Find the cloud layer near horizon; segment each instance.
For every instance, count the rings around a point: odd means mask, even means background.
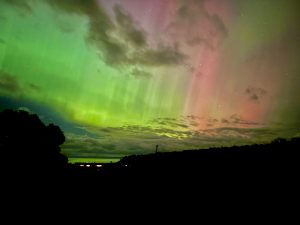
[[[267,143],[279,137],[288,138],[300,136],[299,129],[295,127],[284,128],[278,125],[271,128],[266,128],[260,125],[254,125],[249,122],[248,128],[242,126],[245,122],[242,123],[231,120],[227,126],[220,126],[216,121],[214,126],[207,125],[207,129],[197,130],[191,125],[184,124],[174,120],[170,123],[170,118],[160,119],[156,125],[148,126],[127,126],[119,128],[110,127],[102,128],[81,128],[89,132],[85,135],[79,135],[72,133],[66,133],[66,142],[63,146],[64,151],[70,158],[87,158],[118,159],[128,155],[154,153],[158,144],[160,152],[167,152],[194,149],[204,149],[214,147],[225,147],[237,145],[248,145],[260,143]],[[193,124],[191,120],[189,124]]]

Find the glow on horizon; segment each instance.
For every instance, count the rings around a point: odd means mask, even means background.
[[[96,158],[70,158],[69,157],[68,162],[72,164],[77,163],[114,163],[119,161],[119,159],[106,159],[100,158],[102,159]],[[101,165],[97,165],[97,167],[101,167]]]

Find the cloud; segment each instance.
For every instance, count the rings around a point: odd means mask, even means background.
[[[77,0],[67,0],[63,1],[59,0],[47,0],[48,4],[54,8],[54,9],[61,10],[67,13],[76,14],[87,17],[89,22],[89,29],[87,38],[87,42],[96,45],[100,51],[100,54],[105,62],[110,65],[118,65],[124,63],[128,63],[127,48],[125,44],[121,42],[116,38],[111,35],[116,29],[115,25],[109,17],[105,11],[103,7],[94,0],[87,1]]]
[[[26,85],[22,85],[16,76],[4,71],[0,71],[0,92],[1,90],[4,91],[9,92],[12,94],[19,94],[30,91],[40,91],[41,89],[39,86],[32,83],[27,83]]]
[[[146,35],[144,31],[137,29],[135,25],[131,16],[127,13],[118,5],[114,6],[114,11],[117,23],[120,27],[124,36],[125,40],[137,47],[143,47],[147,45]]]
[[[142,51],[136,53],[135,60],[137,63],[148,66],[162,66],[167,65],[165,66],[177,65],[183,63],[187,57],[186,55],[182,53],[175,47],[171,47],[167,46],[169,47],[161,47],[157,49],[149,49]]]
[[[121,31],[116,30],[115,26],[108,16],[103,11],[104,18],[99,18],[101,14],[91,18],[90,21],[90,27],[89,34],[87,38],[88,43],[95,45],[99,50],[99,54],[103,57],[103,61],[107,64],[113,66],[117,66],[127,64],[129,64],[131,60],[129,54],[129,47],[122,39],[124,34],[120,33]],[[103,21],[106,21],[106,25],[103,25]]]
[[[214,128],[210,127],[205,129],[198,130],[184,129],[180,129],[180,124],[177,119],[169,118],[159,118],[150,126],[142,126],[138,125],[118,127],[92,128],[89,127],[85,128],[88,132],[92,132],[94,135],[93,137],[89,136],[69,133],[66,134],[66,143],[62,146],[64,151],[69,157],[112,158],[120,158],[127,155],[138,154],[145,154],[155,152],[155,146],[159,144],[159,150],[164,152],[173,151],[178,151],[192,149],[199,149],[215,147],[264,143],[269,142],[278,137],[292,137],[299,133],[299,128],[285,129],[282,127],[273,128],[261,127],[233,127],[228,123],[221,127]],[[232,120],[241,120],[238,115],[232,115]],[[169,124],[160,125],[159,120]],[[221,121],[215,121],[216,124]],[[209,121],[214,121],[214,118]]]
[[[238,125],[251,125],[253,126],[262,125],[256,122],[243,119],[242,116],[241,116],[237,114],[233,114],[233,116],[232,114],[228,120],[230,123]]]
[[[215,49],[214,47],[210,41],[204,38],[200,37],[193,37],[192,39],[188,40],[187,39],[187,44],[192,47],[199,45],[203,45],[205,46],[212,51],[216,50]]]
[[[224,36],[227,36],[228,32],[228,31],[223,21],[217,14],[213,14],[209,12],[206,8],[203,0],[196,1],[194,0],[187,0],[181,2],[182,6],[178,8],[177,13],[179,19],[188,21],[189,23],[196,22],[200,20],[205,21],[210,23],[211,27],[214,30],[210,30],[216,32]]]
[[[204,117],[200,118],[192,115],[188,116],[183,116],[179,119],[171,118],[159,118],[155,119],[150,122],[153,128],[158,128],[169,129],[162,132],[163,133],[170,133],[170,136],[177,136],[176,132],[180,131],[178,137],[180,137],[183,131],[190,131],[197,132],[200,130],[204,130],[208,129],[225,127],[242,128],[256,128],[264,125],[254,121],[246,120],[241,116],[237,114],[233,114],[227,118],[223,118],[219,119],[215,118],[206,118]]]
[[[229,123],[229,121],[228,120],[223,118],[221,121],[221,122],[225,124]]]
[[[267,91],[261,88],[250,87],[245,90],[245,93],[250,101],[259,102],[267,93]]]
[[[171,130],[175,130],[177,132],[176,130],[180,129],[181,130],[189,128],[189,125],[187,121],[185,120],[180,120],[173,118],[160,118],[156,120],[156,123],[159,125],[164,125],[166,127],[170,128]]]
[[[12,0],[3,0],[4,2],[4,3],[12,5],[27,12],[27,13],[31,13],[32,12],[32,8],[29,2],[30,2],[32,1],[28,1],[24,0],[26,1]]]
[[[28,83],[27,85],[29,89],[33,90],[34,91],[40,91],[41,90],[40,86],[37,85],[32,83]]]
[[[71,33],[75,31],[76,31],[76,24],[70,23],[70,22],[65,20],[65,19],[58,17],[53,18],[55,19],[56,24],[60,30],[61,32],[66,33]]]
[[[86,1],[78,0],[72,1],[48,0],[49,5],[56,9],[62,10],[68,13],[76,13],[87,17],[89,21],[89,28],[87,42],[97,46],[100,55],[105,63],[112,66],[129,65],[140,65],[153,66],[162,65],[166,66],[180,64],[185,59],[185,55],[179,51],[179,49],[171,47],[166,47],[155,49],[149,48],[147,45],[147,37],[145,32],[140,29],[138,29],[131,15],[118,5],[114,6],[114,11],[116,23],[111,19],[100,4],[98,1]]]
[[[177,16],[175,20],[170,23],[168,27],[167,32],[173,37],[179,38],[183,41],[190,47],[201,46],[205,47],[211,51],[213,51],[219,47],[224,39],[228,36],[228,30],[224,22],[217,12],[209,12],[205,5],[204,1],[187,0],[185,1],[180,1],[180,5],[176,13]]]
[[[182,18],[190,18],[191,16],[191,14],[188,6],[186,5],[182,5],[177,11],[178,16]]]
[[[22,90],[18,81],[16,77],[10,74],[3,72],[0,71],[0,90],[3,89],[1,90],[12,92],[18,93],[22,91]]]
[[[224,37],[227,37],[228,33],[228,32],[227,28],[222,20],[219,16],[215,14],[211,15],[207,14],[207,16],[208,20],[212,23],[215,30],[213,31],[212,35],[220,35]]]
[[[145,125],[130,125],[119,127],[104,127],[100,128],[94,127],[81,127],[93,135],[83,135],[68,133],[66,134],[67,140],[63,147],[63,151],[70,157],[111,158],[120,158],[127,155],[152,153],[155,152],[155,146],[159,144],[159,150],[163,152],[174,151],[178,151],[190,149],[200,149],[212,147],[228,146],[246,144],[268,142],[280,135],[280,131],[262,127],[258,124],[244,125],[245,123],[250,124],[249,121],[244,120],[238,114],[234,114],[227,119],[228,123],[222,123],[222,120],[214,118],[201,118],[194,116],[182,116],[178,118],[169,118],[167,117],[159,118],[146,122]],[[204,127],[194,126],[201,124],[210,125]]]
[[[139,68],[134,68],[131,73],[131,75],[135,77],[136,78],[143,78],[147,79],[152,77],[152,74],[143,70],[137,69]]]
[[[207,13],[204,7],[203,2],[202,0],[200,1],[191,0],[187,0],[185,1],[181,1],[180,4],[181,4],[176,13],[177,13],[177,17],[181,20],[186,20],[191,21],[198,20],[196,19],[200,16],[206,15]]]
[[[84,135],[78,135],[70,133],[66,133],[66,141],[62,148],[64,153],[65,153],[70,157],[74,157],[109,158],[120,158],[126,155],[135,154],[142,154],[146,152],[145,145],[141,142],[136,141],[139,139],[147,142],[147,138],[141,138],[139,135],[135,138],[126,135],[126,132],[122,132],[120,135],[120,130],[112,128],[110,128],[112,133],[114,133],[114,137],[105,138],[91,137]]]

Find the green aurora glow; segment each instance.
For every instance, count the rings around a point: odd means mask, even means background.
[[[141,1],[135,0],[87,1],[73,0],[26,0],[22,1],[0,0],[0,108],[15,107],[38,112],[42,119],[56,123],[62,127],[67,138],[63,151],[71,158],[95,158],[99,160],[118,159],[124,155],[154,152],[155,145],[159,143],[161,151],[169,151],[266,142],[279,136],[288,138],[300,135],[300,102],[298,98],[298,86],[300,79],[300,18],[298,1],[264,0],[205,0],[199,1],[161,0]]]

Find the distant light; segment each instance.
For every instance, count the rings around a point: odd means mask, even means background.
[[[126,163],[125,167],[129,166],[127,165]]]
[[[92,165],[87,164],[86,167],[90,167]]]
[[[102,165],[96,165],[96,167],[102,167]]]
[[[84,167],[84,165],[82,164],[80,164],[80,167]]]

